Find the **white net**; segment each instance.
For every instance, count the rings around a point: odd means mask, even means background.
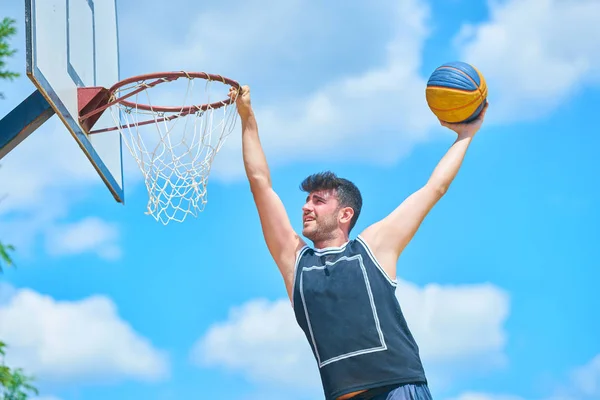
[[[137,104],[134,107],[118,103],[110,108],[112,116],[126,146],[141,170],[148,193],[147,213],[165,225],[172,221],[182,222],[188,215],[196,216],[203,211],[207,201],[207,184],[213,160],[234,128],[237,114],[234,101],[230,106],[226,104],[217,108],[209,107],[205,110],[195,109],[192,113],[188,109],[189,105],[194,104],[200,105],[209,104],[227,99],[228,86],[210,79],[192,78],[188,76],[149,88],[147,81],[139,81],[123,87],[114,93],[114,97],[121,97],[136,90],[143,89],[126,100]],[[157,111],[153,108],[160,104],[181,104],[177,111]],[[150,110],[140,109],[137,103],[150,106]],[[184,98],[176,96],[184,91]],[[217,86],[217,91],[213,93],[213,86]]]

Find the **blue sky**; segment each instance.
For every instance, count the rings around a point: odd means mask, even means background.
[[[425,181],[454,138],[439,126],[425,104],[424,85],[434,67],[458,59],[476,64],[488,80],[490,100],[486,123],[474,140],[458,177],[399,260],[399,299],[418,342],[435,400],[584,400],[600,398],[600,323],[594,312],[600,305],[596,290],[600,217],[595,107],[600,101],[600,3],[594,0],[540,0],[466,1],[376,0],[370,3],[346,2],[344,7],[315,1],[252,0],[201,4],[188,0],[148,1],[143,9],[122,1],[118,4],[122,77],[154,71],[188,69],[224,74],[252,87],[254,104],[275,187],[286,206],[295,228],[299,229],[303,196],[297,185],[308,174],[328,168],[356,182],[364,194],[364,207],[355,232],[384,216]],[[322,399],[313,358],[286,300],[283,283],[263,243],[259,223],[241,165],[239,125],[217,156],[209,185],[209,204],[199,217],[165,227],[144,214],[147,196],[138,171],[126,160],[126,205],[117,204],[56,116],[1,161],[0,186],[9,196],[0,206],[0,239],[16,246],[17,269],[7,269],[0,277],[0,338],[10,344],[7,361],[35,373],[43,400],[170,399]],[[24,10],[22,2],[0,5],[0,14],[17,19],[18,34],[11,43],[19,50],[8,67],[23,74],[15,82],[3,82],[0,115],[6,114],[35,89],[25,74]]]

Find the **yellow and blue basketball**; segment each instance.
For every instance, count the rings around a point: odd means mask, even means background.
[[[486,102],[488,91],[486,82],[483,75],[473,66],[464,62],[457,61],[444,64],[434,70],[427,83],[426,94],[427,105],[440,120],[450,123],[470,122],[480,114]]]

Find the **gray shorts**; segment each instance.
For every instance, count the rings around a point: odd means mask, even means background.
[[[375,394],[374,391],[369,391],[365,393],[362,393],[348,400],[424,400],[433,400],[427,384],[406,384],[398,387],[392,387],[388,389],[384,389],[381,393],[378,389]]]

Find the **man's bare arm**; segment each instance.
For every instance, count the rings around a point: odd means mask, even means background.
[[[237,103],[242,125],[242,147],[245,170],[259,215],[264,237],[268,248],[283,277],[289,296],[293,282],[294,268],[297,251],[304,245],[304,241],[294,231],[282,202],[272,187],[269,167],[260,141],[256,119],[250,103],[249,87],[243,87],[237,99]]]
[[[392,278],[396,276],[396,263],[401,253],[412,239],[425,218],[431,210],[444,195],[455,178],[461,166],[469,146],[474,136],[480,127],[487,109],[487,105],[478,119],[469,124],[441,124],[455,131],[458,135],[457,139],[440,161],[425,185],[407,198],[387,217],[367,228],[361,235],[372,249],[387,274]]]

